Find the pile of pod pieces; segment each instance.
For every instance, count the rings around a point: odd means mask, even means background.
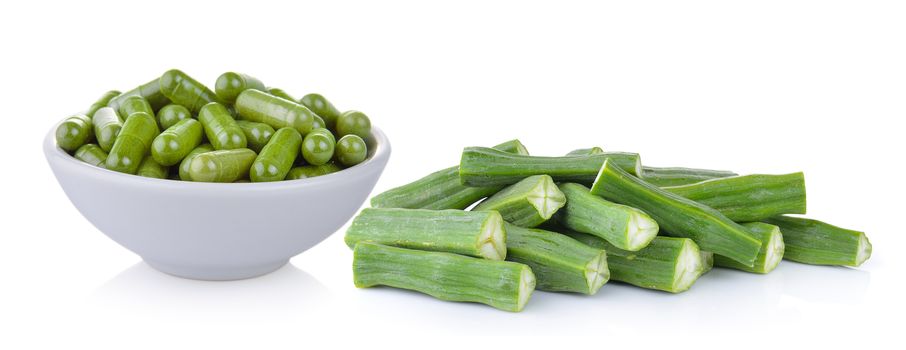
[[[311,93],[297,100],[279,88],[267,88],[260,80],[246,74],[227,72],[217,78],[214,91],[181,71],[173,69],[147,83],[126,92],[108,91],[86,111],[63,120],[56,129],[56,141],[58,146],[84,162],[118,172],[154,178],[204,182],[266,182],[307,178],[336,172],[364,161],[368,153],[367,141],[371,135],[371,121],[364,113],[357,111],[341,112],[321,94]]]
[[[363,209],[346,232],[345,241],[354,252],[353,273],[356,287],[388,286],[418,291],[445,300],[483,303],[507,311],[521,311],[534,290],[594,294],[610,280],[672,293],[688,290],[697,279],[715,266],[759,274],[771,273],[782,259],[817,265],[859,266],[871,256],[871,245],[863,232],[840,228],[823,222],[789,215],[806,213],[806,193],[803,173],[740,176],[730,171],[642,166],[638,153],[606,152],[597,147],[576,150],[559,157],[531,156],[517,139],[492,147],[466,147],[459,164],[372,197],[371,208]]]

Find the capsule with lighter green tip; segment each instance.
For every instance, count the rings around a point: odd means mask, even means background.
[[[125,122],[105,162],[106,168],[116,171],[135,175],[145,156],[149,154],[152,141],[159,133],[156,122],[152,116],[142,112],[138,112],[132,114]],[[102,108],[99,112],[104,110],[106,108]]]
[[[299,102],[317,115],[321,117],[325,123],[325,127],[331,130],[336,130],[337,121],[341,113],[334,105],[322,95],[315,93],[311,93],[302,97]]]
[[[506,256],[506,233],[503,220],[499,213],[492,211],[435,210],[384,208],[365,208],[353,220],[345,235],[345,242],[351,249],[357,242],[371,242],[414,249],[448,252],[494,260],[503,260]]]
[[[249,149],[241,148],[243,149],[220,150],[202,153],[194,156],[189,167],[189,176],[191,181],[202,182],[233,182],[247,177],[252,164],[257,156],[255,152]]]
[[[333,162],[321,165],[308,165],[293,167],[287,174],[285,180],[293,180],[302,179],[320,176],[336,172],[343,170]]]
[[[782,175],[763,175],[759,174],[718,178],[687,185],[668,187],[661,187],[670,192],[708,206],[716,210],[733,221],[740,222],[757,221],[784,214],[806,214],[806,190],[803,172]]]
[[[617,248],[599,237],[557,227],[555,230],[589,246],[593,248],[606,250],[607,254],[607,261],[611,280],[622,282],[644,288],[660,290],[675,293],[682,292],[689,289],[705,270],[705,265],[702,259],[703,255],[698,246],[690,239],[659,236],[652,240],[649,245],[638,251],[628,251]]]
[[[513,184],[528,176],[544,174],[551,176],[556,182],[574,182],[588,185],[592,184],[603,163],[607,160],[632,175],[637,175],[641,170],[641,163],[639,155],[635,153],[611,152],[578,156],[547,157],[519,155],[483,147],[466,147],[462,153],[459,170],[462,184],[474,187],[482,187]]]
[[[181,71],[176,69],[172,69],[164,73],[159,79],[160,89],[163,94],[172,102],[184,106],[194,113],[199,113],[204,106],[212,102],[222,102],[222,100],[212,91],[204,85]]]
[[[481,259],[443,252],[422,251],[389,246],[366,242],[355,244],[353,256],[353,277],[355,286],[361,288],[382,285],[421,292],[442,300],[481,303],[506,311],[517,312],[523,309],[535,288],[536,279],[530,267],[516,262]]]
[[[267,90],[263,83],[258,79],[246,74],[231,72],[226,72],[218,77],[215,84],[215,93],[222,100],[230,104],[234,103],[240,93],[248,89],[254,89],[267,92]]]
[[[301,152],[303,157],[309,164],[316,165],[320,165],[325,164],[330,161],[334,154],[336,144],[336,140],[331,132],[324,128],[315,128],[312,132],[305,136],[301,146]]]
[[[763,221],[767,223],[778,226],[782,234],[785,247],[783,259],[814,265],[834,265],[858,267],[871,257],[872,246],[864,232],[841,228],[818,220],[786,216],[777,216]]]
[[[58,146],[66,151],[71,152],[92,141],[94,136],[93,124],[88,116],[81,114],[76,114],[66,119],[56,127],[55,138]]]
[[[98,145],[94,144],[85,144],[77,149],[74,155],[75,158],[92,165],[100,167],[104,167],[104,163],[107,157],[107,152],[103,151]]]
[[[91,121],[94,128],[94,134],[98,142],[98,144],[105,152],[110,152],[123,126],[123,123],[113,108],[109,107],[103,107],[96,111]]]
[[[504,189],[481,202],[471,210],[477,211],[484,210],[497,210],[506,221],[512,224],[524,227],[535,227],[548,220],[562,207],[566,204],[566,198],[553,181],[549,175],[534,175],[526,178],[519,182]]]
[[[247,140],[243,131],[232,117],[228,109],[220,103],[213,102],[204,106],[199,113],[198,118],[202,125],[208,140],[217,150],[224,150],[246,148],[247,144]]]
[[[296,101],[296,99],[284,90],[279,88],[271,87],[267,89],[266,93],[267,92],[272,95],[281,98],[291,101]]]
[[[237,98],[234,106],[241,119],[256,122],[268,124],[276,129],[284,127],[292,127],[302,135],[308,134],[313,129],[314,114],[305,107],[295,102],[274,96],[268,93],[250,89],[242,92]]]
[[[356,135],[363,139],[367,139],[370,137],[371,129],[371,123],[369,118],[364,113],[357,111],[346,111],[341,114],[336,121],[336,125],[335,129],[337,133],[337,136],[342,137],[348,135]]]
[[[120,116],[125,119],[130,115],[137,112],[142,112],[147,114],[153,117],[155,117],[154,111],[149,103],[145,98],[136,95],[128,97],[121,102],[118,112]]]
[[[190,153],[186,155],[180,163],[178,169],[178,176],[180,180],[187,181],[191,181],[191,176],[189,172],[192,160],[198,155],[202,153],[210,152],[215,150],[213,146],[209,143],[205,143],[198,146],[193,149]]]
[[[296,130],[291,128],[281,128],[275,132],[268,143],[264,147],[253,163],[249,174],[252,182],[261,182],[280,181],[284,179],[292,167],[293,163],[299,154],[302,138]]]
[[[176,104],[168,104],[160,109],[157,114],[158,121],[162,130],[165,130],[176,124],[179,121],[192,118],[192,114],[186,107]]]
[[[142,161],[136,173],[138,176],[161,179],[166,179],[169,174],[169,168],[159,163],[152,157],[146,156]]]
[[[610,273],[608,267],[605,250],[593,248],[567,236],[554,232],[538,229],[525,228],[510,224],[506,224],[506,232],[507,260],[526,264],[531,268],[536,278],[536,289],[555,292],[572,292],[593,295],[609,280]]]
[[[203,131],[202,124],[193,119],[185,119],[164,131],[153,140],[151,150],[151,154],[156,162],[165,166],[169,166],[177,164],[187,155],[201,143]]]
[[[241,128],[247,139],[247,147],[257,152],[260,152],[270,139],[275,132],[273,128],[267,124],[247,121],[243,120],[236,120],[237,125]]]
[[[559,187],[565,197],[565,206],[558,211],[556,218],[558,224],[576,231],[594,235],[602,238],[618,248],[630,251],[637,251],[647,246],[659,231],[659,224],[647,214],[639,209],[611,202],[590,193],[588,188],[582,185],[574,183],[562,183]]]
[[[162,92],[158,77],[131,90],[125,92],[109,100],[107,105],[117,111],[119,111],[120,106],[125,99],[132,96],[141,96],[147,100],[154,110],[158,110],[171,102]],[[124,119],[128,116],[122,116]]]
[[[356,135],[346,135],[339,139],[335,147],[335,157],[340,164],[347,167],[353,166],[364,161],[367,156],[367,146],[363,139]]]
[[[731,171],[675,167],[656,167],[642,166],[642,179],[649,183],[659,187],[678,186],[687,185],[713,179],[735,176],[739,175]]]
[[[640,209],[656,220],[661,230],[670,235],[692,239],[703,249],[732,259],[748,266],[753,266],[761,247],[761,241],[751,236],[746,228],[734,222],[714,209],[699,203],[664,190],[627,173],[608,160],[604,163],[591,189],[590,193],[614,202]]]
[[[753,273],[765,274],[770,272],[775,269],[784,256],[785,247],[783,237],[779,227],[774,225],[758,222],[741,224],[749,230],[753,237],[762,241],[762,247],[755,261],[754,266],[749,267],[731,259],[716,255],[712,258],[715,266],[730,268]]]

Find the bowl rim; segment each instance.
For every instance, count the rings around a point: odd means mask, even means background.
[[[350,179],[362,177],[374,167],[385,161],[391,150],[389,140],[380,128],[372,127],[370,141],[375,145],[368,150],[368,155],[363,162],[337,172],[309,178],[269,182],[227,183],[198,182],[152,178],[122,173],[99,167],[80,161],[56,145],[56,128],[64,121],[60,121],[53,126],[45,137],[43,146],[46,159],[49,163],[60,162],[78,171],[89,173],[93,176],[104,177],[105,181],[114,182],[126,185],[149,186],[179,190],[198,190],[202,189],[217,191],[240,188],[244,190],[281,190],[312,187],[346,178]]]

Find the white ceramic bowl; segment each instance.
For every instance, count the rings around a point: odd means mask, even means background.
[[[369,195],[388,161],[391,150],[387,137],[377,128],[373,128],[368,157],[364,162],[339,172],[313,178],[265,183],[201,183],[155,179],[120,173],[89,165],[72,157],[55,145],[55,128],[48,133],[44,142],[45,156],[59,183],[75,207],[99,230],[124,247],[139,255],[151,266],[165,273],[187,278],[209,280],[232,280],[259,276],[280,268],[292,257],[312,247],[336,231],[351,218]]]

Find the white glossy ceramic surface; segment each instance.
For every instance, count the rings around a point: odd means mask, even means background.
[[[55,144],[54,128],[47,135],[44,142],[45,156],[59,183],[75,207],[99,230],[124,247],[139,255],[151,266],[163,272],[186,278],[208,280],[229,280],[249,278],[265,274],[280,268],[292,257],[317,244],[336,231],[351,218],[369,195],[387,163],[391,149],[386,137],[378,128],[373,128],[368,158],[362,163],[337,173],[306,179],[266,183],[199,183],[147,178],[115,172],[84,163],[67,154]]]

